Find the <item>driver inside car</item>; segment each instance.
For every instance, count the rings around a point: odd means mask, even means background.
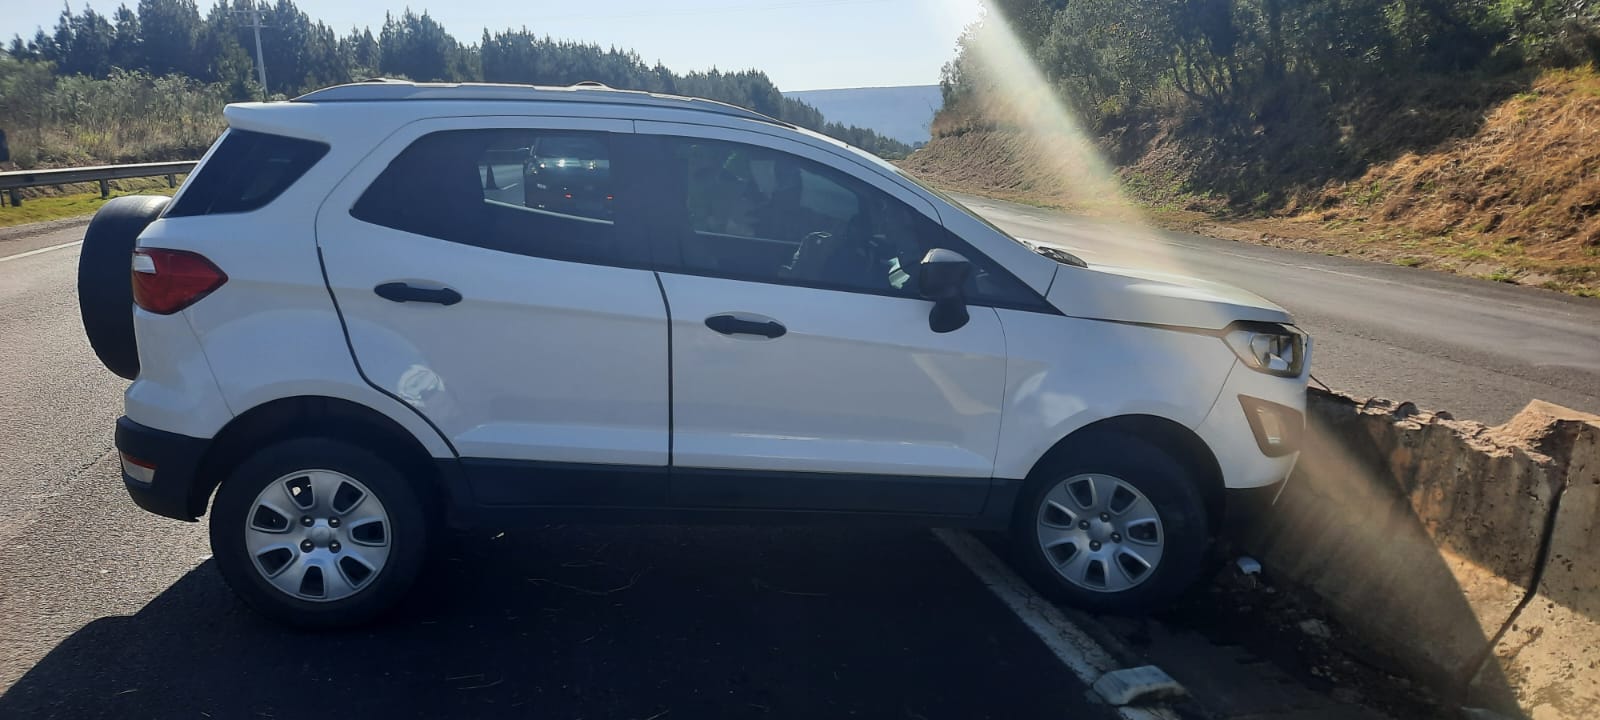
[[[790,277],[821,283],[901,291],[910,276],[898,269],[915,261],[917,245],[912,233],[913,226],[904,208],[884,197],[878,195],[871,204],[860,209],[847,224],[843,233],[811,232],[803,238],[784,274]]]

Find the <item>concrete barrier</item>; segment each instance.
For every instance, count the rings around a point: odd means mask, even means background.
[[[1600,419],[1536,401],[1506,425],[1492,428],[1382,400],[1362,401],[1313,390],[1308,404],[1310,433],[1302,459],[1275,506],[1240,531],[1239,542],[1263,560],[1268,572],[1321,596],[1337,621],[1382,658],[1460,702],[1543,719],[1600,718],[1600,571],[1594,563],[1600,525]]]
[[[1536,587],[1527,604],[1495,645],[1490,670],[1497,669],[1507,676],[1524,710],[1535,720],[1575,718],[1600,718],[1600,449],[1600,417],[1536,403],[1537,409],[1556,420],[1550,440],[1566,445],[1552,453],[1565,470],[1566,484],[1555,513],[1546,553]]]

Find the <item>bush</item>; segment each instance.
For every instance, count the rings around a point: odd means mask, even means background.
[[[49,63],[20,60],[0,53],[0,129],[6,130],[13,162],[20,168],[192,159],[199,156],[226,125],[221,112],[229,97],[222,85],[208,85],[180,76],[154,77],[144,73],[115,70],[105,80],[78,76],[56,78]]]

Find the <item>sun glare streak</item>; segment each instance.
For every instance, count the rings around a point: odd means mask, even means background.
[[[1126,230],[1140,234],[1149,229],[1141,210],[1124,194],[1118,177],[1096,145],[1093,135],[1082,127],[1073,111],[1035,64],[999,8],[985,4],[982,20],[976,26],[968,44],[981,78],[976,87],[981,106],[991,122],[1019,134],[1024,155],[1033,166],[1029,174],[1038,176],[1038,190],[1072,208],[1113,221]],[[1169,270],[1181,269],[1162,243],[1141,243],[1139,266]]]
[[[1299,557],[1315,557],[1324,581],[1337,576],[1340,595],[1348,605],[1359,599],[1374,607],[1393,591],[1394,578],[1383,575],[1384,560],[1403,550],[1422,572],[1406,586],[1426,590],[1434,600],[1394,608],[1395,618],[1449,614],[1448,626],[1461,629],[1461,642],[1492,646],[1487,625],[1482,635],[1471,630],[1478,621],[1463,579],[1493,576],[1475,561],[1436,541],[1431,528],[1421,526],[1410,503],[1394,504],[1395,488],[1415,480],[1417,464],[1393,460],[1359,426],[1341,425],[1313,406],[1299,463],[1272,512],[1282,517],[1239,529],[1244,533],[1258,533],[1287,573]],[[1139,210],[1122,191],[1117,175],[1073,112],[1034,63],[1001,11],[991,6],[966,44],[979,74],[973,88],[992,134],[1018,134],[1021,150],[1010,154],[1033,167],[1020,177],[1039,185],[1028,190],[1111,220],[1102,251],[1083,247],[1091,263],[1106,254],[1119,263],[1191,276],[1175,247],[1159,240],[1123,244],[1121,235],[1155,236]],[[1478,676],[1487,693],[1511,692],[1512,665],[1491,655]],[[1141,275],[1155,281],[1143,290],[1169,298],[1182,297],[1184,279]],[[1234,319],[1226,305],[1209,305],[1212,326],[1228,323]],[[1381,527],[1391,529],[1379,534],[1352,531],[1347,538],[1328,529]],[[1343,501],[1327,504],[1318,495],[1336,487]],[[1258,379],[1241,365],[1235,368],[1245,382]],[[1118,302],[1141,303],[1142,294],[1128,293]],[[1382,542],[1363,542],[1368,536],[1385,538]],[[1137,257],[1128,255],[1129,246],[1137,246]],[[1409,441],[1395,440],[1403,449]]]
[[[1036,147],[1045,152],[1039,157],[1075,200],[1091,204],[1095,210],[1110,209],[1137,218],[1138,214],[1123,195],[1115,176],[1094,145],[1091,137],[1079,124],[1075,115],[1026,52],[1000,9],[989,5],[971,46],[990,87],[982,89],[991,95],[986,99],[997,120],[1011,124],[1027,135]]]

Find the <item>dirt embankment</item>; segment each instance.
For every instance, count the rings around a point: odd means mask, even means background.
[[[1481,97],[1468,87],[1408,100],[1400,97],[1348,109],[1346,136],[1321,157],[1342,158],[1336,171],[1303,162],[1304,155],[1294,134],[1229,146],[1194,132],[1194,123],[1154,122],[1091,140],[1105,155],[1119,161],[1109,168],[1125,195],[1162,224],[1227,238],[1436,269],[1587,295],[1600,295],[1600,75],[1591,70],[1545,72],[1508,91],[1504,81]],[[1091,163],[1081,163],[1058,137],[945,111],[935,122],[932,142],[902,162],[909,170],[950,188],[1028,203],[1101,213],[1119,205],[1102,190],[1084,192],[1085,179],[1098,173]],[[1415,136],[1429,137],[1428,142],[1403,142]]]

